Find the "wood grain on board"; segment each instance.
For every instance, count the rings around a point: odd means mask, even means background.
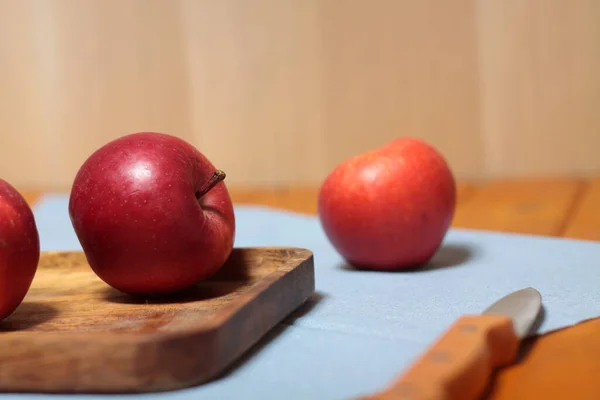
[[[236,249],[227,263],[215,276],[178,295],[154,297],[134,297],[112,289],[94,274],[81,252],[43,253],[35,279],[24,301],[11,316],[0,322],[0,391],[37,392],[117,393],[162,391],[182,388],[202,383],[219,375],[229,368],[263,336],[313,295],[315,285],[313,256],[309,250],[290,248]]]

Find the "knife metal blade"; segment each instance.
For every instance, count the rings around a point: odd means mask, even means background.
[[[530,287],[513,292],[498,300],[478,315],[469,315],[459,318],[447,331],[388,388],[381,392],[373,395],[360,397],[361,400],[470,400],[480,398],[495,370],[511,362],[516,358],[521,340],[526,337],[536,322],[542,308],[542,296],[536,289]]]

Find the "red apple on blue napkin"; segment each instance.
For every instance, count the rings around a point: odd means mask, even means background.
[[[399,270],[421,266],[431,259],[441,244],[451,224],[455,209],[456,190],[454,177],[444,157],[432,145],[415,138],[400,138],[383,146],[348,159],[338,165],[326,178],[321,187],[318,199],[319,217],[324,231],[334,247],[350,264],[360,268],[380,270]]]

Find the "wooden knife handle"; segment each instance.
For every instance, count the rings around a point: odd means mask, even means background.
[[[479,398],[486,388],[494,370],[514,360],[517,354],[520,341],[513,329],[512,320],[507,317],[498,315],[464,316],[458,320],[401,376],[388,388],[377,394],[359,398],[363,400],[468,400]]]

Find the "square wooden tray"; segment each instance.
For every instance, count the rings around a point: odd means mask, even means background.
[[[173,390],[200,384],[217,377],[271,329],[310,297],[315,289],[313,256],[310,251],[298,248],[236,248],[226,265],[212,278],[181,294],[164,298],[140,299],[114,290],[99,279],[89,267],[82,252],[60,252],[42,253],[37,275],[25,300],[12,315],[0,323],[0,392],[78,393],[123,393]]]

